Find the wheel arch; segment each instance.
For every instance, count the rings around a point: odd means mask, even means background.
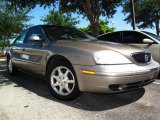
[[[47,73],[48,67],[50,65],[51,61],[55,61],[55,64],[56,64],[56,62],[60,62],[61,61],[65,62],[69,64],[72,66],[73,70],[74,68],[71,62],[70,62],[70,60],[67,59],[65,56],[57,54],[50,57],[48,60],[46,64],[46,73]],[[75,70],[74,71],[75,71]]]
[[[72,64],[67,58],[62,55],[56,55],[58,54],[51,56],[48,60],[46,66],[46,77],[47,83],[49,87],[49,89],[54,96],[59,99],[64,100],[71,100],[79,96],[80,95],[79,86],[79,85],[76,73],[74,68]],[[54,68],[58,66],[63,66],[63,65],[67,67],[69,69],[70,69],[75,78],[75,86],[72,92],[70,93],[66,96],[61,96],[57,94],[54,90],[51,85],[50,79],[50,75],[51,75]]]

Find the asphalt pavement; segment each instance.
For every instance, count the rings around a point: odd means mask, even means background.
[[[0,120],[160,120],[160,80],[157,79],[154,83],[137,90],[123,93],[115,94],[101,94],[85,93],[76,99],[72,101],[61,101],[54,98],[50,93],[46,85],[45,81],[28,75],[20,72],[19,76],[11,78],[7,75],[6,69],[5,62],[0,62]]]

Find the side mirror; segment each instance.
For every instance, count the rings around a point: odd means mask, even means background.
[[[143,43],[148,44],[153,44],[155,42],[153,40],[146,38],[147,39],[143,39]]]
[[[44,39],[44,37],[39,35],[33,35],[29,37],[29,40],[32,41],[38,41],[36,42],[40,41],[43,41]]]

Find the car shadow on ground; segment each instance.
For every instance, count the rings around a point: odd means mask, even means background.
[[[90,111],[100,111],[107,110],[123,106],[129,104],[130,104],[138,100],[144,95],[145,91],[145,89],[143,88],[133,91],[125,92],[126,93],[112,94],[99,94],[85,93],[76,99],[72,101],[61,101],[54,98],[50,93],[48,89],[45,81],[28,75],[23,73],[20,73],[19,76],[11,78],[12,77],[9,77],[7,72],[5,71],[1,71],[0,74],[0,87],[8,85],[15,83],[14,87],[19,87],[23,89],[23,90],[27,90],[28,94],[34,93],[37,94],[37,95],[45,98],[51,100],[67,105],[75,108]]]

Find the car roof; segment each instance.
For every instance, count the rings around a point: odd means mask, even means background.
[[[42,25],[36,25],[29,28],[36,27],[43,27],[41,28],[48,27],[62,27],[73,28],[68,26],[55,25],[46,24]]]
[[[35,25],[25,29],[22,31],[30,30],[32,28],[37,27],[41,27],[43,29],[46,27],[59,27],[68,28],[72,28],[74,27],[63,26],[57,25],[53,25],[45,24],[43,25]]]

